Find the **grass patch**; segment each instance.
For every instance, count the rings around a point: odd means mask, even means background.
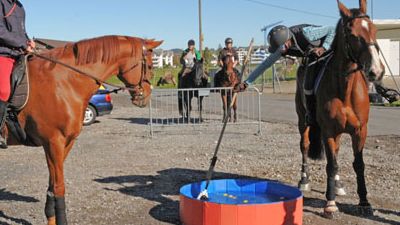
[[[395,101],[397,102],[394,102],[390,104],[388,103],[389,104],[385,104],[385,106],[394,107],[400,107],[400,101]]]

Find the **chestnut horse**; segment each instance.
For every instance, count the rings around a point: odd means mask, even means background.
[[[85,110],[91,97],[99,87],[100,83],[117,74],[118,77],[130,91],[133,104],[140,107],[146,106],[151,94],[152,60],[152,50],[163,42],[123,36],[105,36],[97,38],[85,40],[75,43],[68,44],[64,47],[54,49],[40,55],[32,56],[27,65],[30,73],[30,96],[27,105],[18,115],[19,122],[29,138],[31,143],[36,146],[43,146],[49,171],[49,183],[45,208],[45,212],[49,225],[67,225],[65,201],[64,162],[82,128]],[[9,143],[15,145],[19,144],[13,137],[9,137]]]
[[[359,198],[359,209],[361,213],[371,213],[372,209],[367,199],[367,192],[364,175],[363,150],[367,135],[367,126],[369,114],[368,82],[381,81],[384,71],[384,67],[379,57],[379,48],[376,41],[376,28],[366,13],[367,9],[366,0],[359,0],[360,5],[359,9],[348,9],[338,0],[338,5],[341,16],[337,26],[335,39],[332,45],[333,54],[331,60],[327,64],[319,85],[316,89],[316,118],[320,128],[320,134],[310,132],[310,127],[305,126],[305,111],[303,89],[302,85],[304,78],[305,65],[299,69],[297,82],[296,105],[299,122],[299,129],[301,136],[300,145],[303,159],[302,166],[302,178],[300,182],[301,187],[308,185],[307,155],[314,159],[321,155],[324,148],[327,161],[326,171],[327,175],[327,186],[326,193],[327,203],[324,209],[324,215],[331,217],[338,209],[335,202],[335,185],[339,180],[337,158],[339,150],[341,134],[346,133],[351,135],[354,158],[353,167],[357,177],[357,191]],[[309,66],[308,71],[313,73],[313,68]],[[317,134],[317,138],[311,138]]]
[[[234,56],[226,56],[224,59],[224,67],[215,75],[214,82],[214,87],[229,87],[233,88],[240,83],[239,73],[233,68],[234,62]],[[232,90],[221,90],[221,97],[223,105],[223,113],[224,111],[223,120],[226,118],[226,114],[228,114],[229,122],[233,121],[232,120],[231,111],[230,106],[233,99],[232,109],[233,107],[234,115],[233,122],[237,122],[237,98],[232,99],[233,95]]]

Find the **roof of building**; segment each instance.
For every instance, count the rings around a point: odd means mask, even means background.
[[[64,46],[68,43],[70,43],[69,41],[53,40],[51,39],[37,38],[35,40],[40,43],[37,44],[43,45],[46,44],[55,48],[59,47],[63,47]]]
[[[400,19],[386,19],[384,20],[375,20],[373,21],[378,30],[377,37],[379,39],[383,39],[400,40]]]

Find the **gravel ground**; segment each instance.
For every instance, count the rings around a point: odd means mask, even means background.
[[[123,94],[114,96],[115,109],[112,115],[99,118],[99,122],[84,128],[65,165],[65,172],[67,191],[66,199],[70,224],[128,224],[141,225],[164,224],[179,224],[179,205],[178,198],[180,186],[203,179],[215,146],[221,126],[199,128],[187,127],[174,128],[157,132],[153,139],[149,138],[149,129],[145,124],[149,109],[139,109],[129,105],[129,98]],[[333,220],[324,219],[321,214],[324,205],[325,175],[325,161],[312,162],[311,170],[312,192],[305,193],[304,212],[304,224],[400,224],[400,166],[400,157],[398,151],[400,144],[400,136],[377,136],[368,138],[365,153],[367,187],[369,191],[369,198],[374,210],[374,216],[364,217],[358,215],[354,209],[358,201],[356,190],[355,174],[352,168],[352,152],[349,137],[344,137],[339,158],[340,174],[348,195],[337,198],[340,211]],[[228,126],[220,153],[220,159],[216,167],[218,179],[242,176],[276,180],[292,185],[296,185],[300,176],[301,159],[298,146],[299,138],[296,127],[290,124],[274,123],[262,123],[263,135],[256,136],[257,126]],[[44,205],[48,179],[48,173],[43,150],[39,148],[12,147],[0,152],[0,224],[45,224]]]

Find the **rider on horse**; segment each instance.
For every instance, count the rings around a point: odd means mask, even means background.
[[[189,40],[188,43],[188,48],[185,50],[184,50],[180,59],[180,61],[182,65],[182,70],[179,74],[179,79],[187,74],[191,73],[194,67],[195,63],[196,62],[194,61],[201,60],[201,53],[197,50],[195,48],[195,41],[193,40]]]
[[[7,114],[8,103],[11,92],[11,83],[10,79],[14,64],[16,60],[20,55],[32,52],[35,47],[35,43],[27,37],[25,26],[25,12],[21,3],[17,0],[5,0],[1,2],[0,17],[4,18],[0,22],[0,148],[7,148],[7,144],[6,140],[3,136],[3,130]]]
[[[268,50],[271,54],[248,78],[245,82],[239,85],[236,89],[244,90],[248,85],[252,83],[267,69],[283,56],[303,57],[302,66],[307,66],[312,62],[316,60],[323,55],[326,51],[330,49],[335,36],[335,27],[331,26],[319,26],[303,24],[290,27],[280,25],[273,28],[268,34],[268,38],[270,46]],[[313,91],[316,75],[315,74],[310,73],[306,75],[304,87],[304,91],[306,96],[307,114],[307,124],[311,125],[315,123],[315,109]]]
[[[239,63],[239,59],[237,51],[233,48],[233,39],[229,37],[225,39],[225,47],[219,52],[218,59],[218,64],[222,69],[225,65],[224,66],[225,59],[226,57],[233,56],[234,58],[234,64],[233,66],[236,73],[237,74],[239,74],[239,72],[236,68],[237,64]]]

